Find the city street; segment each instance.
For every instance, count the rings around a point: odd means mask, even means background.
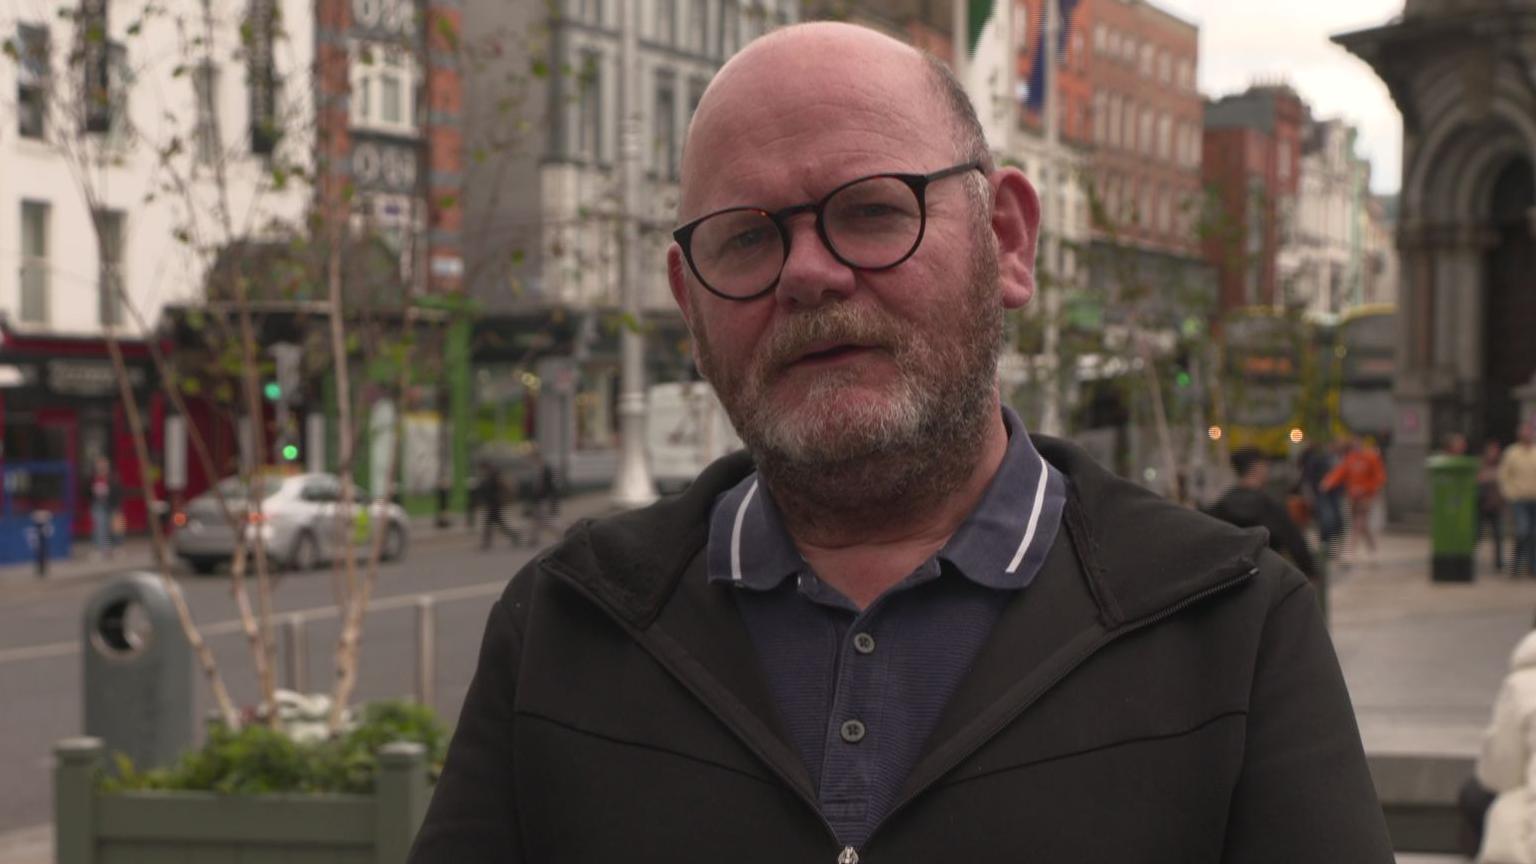
[[[534,549],[512,549],[503,538],[490,553],[478,550],[478,538],[455,526],[447,537],[419,538],[403,562],[382,567],[366,624],[356,700],[363,701],[411,696],[415,686],[417,598],[432,597],[436,612],[436,707],[451,726],[467,689],[488,608],[513,574],[534,555]],[[66,586],[0,593],[0,729],[0,763],[8,767],[0,776],[0,834],[51,820],[51,746],[56,739],[82,733],[80,613],[99,579]],[[191,608],[215,652],[232,693],[243,705],[255,702],[257,686],[229,590],[229,577],[223,573],[210,577],[185,577],[182,582]],[[273,596],[280,617],[299,612],[307,619],[309,689],[326,689],[332,677],[332,656],[339,630],[329,571],[284,576]],[[604,502],[576,498],[561,512],[567,521]],[[213,706],[201,677],[197,686],[199,718]]]
[[[1375,562],[1338,570],[1333,597],[1333,636],[1349,683],[1367,748],[1371,752],[1474,754],[1513,643],[1530,628],[1536,605],[1536,580],[1511,581],[1485,567],[1473,585],[1435,585],[1426,578],[1427,539],[1417,535],[1389,535]],[[0,596],[0,722],[7,733],[0,741],[0,763],[11,767],[0,779],[0,834],[31,828],[16,836],[47,839],[40,826],[51,818],[50,747],[56,739],[81,732],[81,659],[78,647],[79,613],[95,583]],[[490,553],[479,552],[472,536],[455,527],[448,536],[418,543],[404,563],[383,568],[366,631],[358,697],[363,700],[406,696],[414,690],[416,598],[434,597],[437,617],[436,707],[451,725],[467,688],[487,607],[531,551],[500,546]],[[203,622],[234,692],[246,703],[254,700],[255,684],[228,593],[227,576],[185,580],[187,594],[198,620]],[[285,578],[274,597],[280,611],[309,617],[309,674],[312,687],[327,681],[337,628],[328,573]],[[602,505],[595,499],[573,502],[568,512]],[[199,712],[209,708],[206,687],[199,684]]]

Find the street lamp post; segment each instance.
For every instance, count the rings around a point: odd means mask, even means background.
[[[1060,19],[1056,0],[1046,0],[1043,55],[1038,61],[1043,63],[1045,139],[1043,223],[1045,268],[1053,283],[1042,292],[1044,322],[1042,346],[1046,380],[1044,389],[1040,432],[1050,435],[1063,435],[1059,349],[1060,335],[1061,293],[1065,285],[1061,265],[1061,231],[1064,226],[1057,205],[1065,199],[1059,121],[1059,94],[1057,56]]]
[[[640,329],[642,309],[642,293],[638,275],[638,223],[634,211],[638,196],[637,191],[640,126],[638,90],[637,25],[638,3],[620,3],[622,22],[618,91],[621,123],[621,145],[619,157],[620,285],[625,321],[621,331],[621,391],[618,404],[621,426],[621,451],[612,491],[612,501],[617,506],[632,509],[655,501],[656,495],[646,461],[643,436],[646,411],[644,372],[644,339]]]

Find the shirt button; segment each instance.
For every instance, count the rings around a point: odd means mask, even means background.
[[[866,731],[865,725],[860,720],[848,720],[843,723],[840,730],[840,735],[844,741],[851,744],[855,744],[859,742],[865,737]]]
[[[860,633],[855,635],[853,642],[854,648],[859,654],[868,655],[873,653],[875,649],[875,641],[873,637],[867,633]]]

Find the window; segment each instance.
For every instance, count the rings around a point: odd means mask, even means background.
[[[689,22],[690,30],[690,43],[693,49],[702,54],[708,54],[708,0],[693,0]]]
[[[1158,158],[1166,161],[1172,159],[1171,130],[1171,119],[1168,115],[1164,114],[1158,118],[1158,141],[1157,152]]]
[[[677,24],[676,19],[677,13],[676,0],[655,0],[656,18],[655,34],[658,42],[665,45],[674,45],[677,37]]]
[[[1158,75],[1160,82],[1166,85],[1171,83],[1171,56],[1165,51],[1159,53],[1158,60]]]
[[[46,27],[39,25],[19,24],[17,33],[18,53],[18,89],[17,100],[18,134],[23,137],[41,139],[45,136],[48,104],[47,97],[51,58],[49,32]]]
[[[208,61],[203,61],[193,73],[193,83],[196,118],[195,137],[196,159],[201,164],[210,165],[217,161],[221,147],[219,133],[218,106],[217,93],[219,76],[217,67]]]
[[[1096,54],[1102,54],[1106,51],[1107,38],[1106,29],[1101,23],[1094,27],[1093,46]]]
[[[598,162],[602,151],[601,106],[601,68],[599,55],[594,50],[583,51],[583,62],[579,80],[577,156],[589,162]]]
[[[1277,148],[1277,159],[1278,163],[1277,168],[1278,178],[1281,183],[1289,182],[1291,171],[1291,156],[1289,147],[1285,143],[1281,143]]]
[[[721,9],[719,46],[721,57],[727,57],[735,53],[739,44],[739,9],[737,0],[724,0]]]
[[[20,320],[30,323],[46,324],[49,319],[49,226],[50,206],[44,202],[23,201],[21,205],[21,281]]]
[[[675,79],[671,73],[658,73],[653,120],[654,136],[656,151],[655,163],[658,175],[670,180],[677,180],[677,133],[675,103]]]
[[[98,301],[99,321],[104,327],[122,325],[123,250],[124,242],[123,215],[121,211],[97,210],[94,215],[97,230],[100,234],[100,254],[98,284]]]
[[[1100,144],[1104,143],[1106,136],[1106,112],[1106,94],[1102,91],[1094,92],[1093,103],[1093,117],[1092,121],[1093,129],[1093,141]]]
[[[373,43],[359,43],[354,49],[351,72],[352,76],[350,106],[352,126],[408,134],[417,131],[414,62],[407,52],[396,46]]]

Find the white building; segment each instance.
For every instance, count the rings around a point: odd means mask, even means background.
[[[1392,289],[1396,255],[1380,206],[1369,191],[1371,164],[1355,152],[1356,130],[1341,119],[1307,121],[1303,135],[1297,196],[1288,213],[1282,214],[1282,238],[1277,260],[1280,283],[1290,301],[1304,305],[1310,313],[1331,314],[1366,303],[1391,303],[1396,297]]]
[[[625,83],[620,65],[621,18],[626,0],[562,0],[550,4],[471,0],[465,6],[466,32],[518,32],[510,52],[473,70],[466,81],[465,255],[467,288],[487,313],[474,360],[481,448],[516,447],[531,430],[571,483],[605,483],[615,466],[618,423],[613,407],[619,383],[619,319],[618,166],[625,138],[620,108],[620,85],[631,85],[640,171],[640,259],[637,267],[646,309],[648,379],[654,383],[687,377],[691,364],[687,335],[667,286],[665,254],[676,219],[680,159],[688,122],[714,72],[750,39],[799,19],[797,0],[633,0],[638,21],[638,77]],[[538,402],[536,431],[518,422]]]
[[[249,236],[275,219],[298,223],[307,200],[296,182],[282,192],[272,189],[271,157],[252,155],[252,96],[247,85],[250,62],[241,62],[240,26],[249,6],[234,0],[210,0],[211,47],[192,44],[203,24],[199,3],[175,3],[186,8],[145,16],[142,5],[98,2],[106,22],[101,62],[106,78],[106,99],[98,101],[87,89],[96,51],[72,59],[82,28],[59,12],[93,5],[55,2],[15,3],[0,12],[0,34],[17,47],[18,61],[0,63],[0,103],[12,109],[0,131],[0,311],[17,331],[88,336],[111,326],[136,336],[140,329],[114,299],[109,280],[120,285],[147,326],[153,327],[163,304],[199,296],[205,254],[227,238]],[[287,122],[293,116],[308,117],[312,23],[309,3],[282,0],[280,15],[285,38],[269,42],[275,87],[272,119],[282,126],[277,158],[303,168],[311,149],[305,124]],[[106,131],[88,131],[87,107],[99,104]],[[106,258],[98,254],[91,205],[96,208]],[[215,176],[222,169],[229,201],[220,204]],[[217,213],[227,205],[228,224]]]

